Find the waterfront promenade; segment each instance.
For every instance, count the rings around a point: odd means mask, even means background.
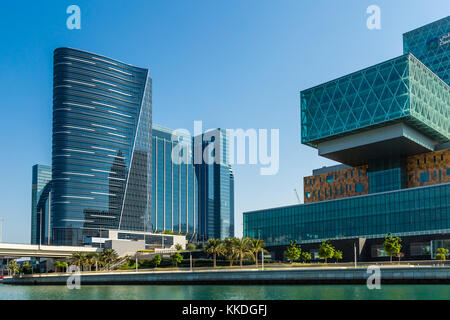
[[[254,268],[242,269],[211,269],[190,271],[186,270],[177,270],[169,271],[165,270],[125,271],[95,272],[81,272],[80,277],[80,282],[87,285],[124,284],[365,284],[367,280],[373,273],[365,267],[331,267],[309,267],[262,270]],[[399,265],[395,266],[380,266],[380,275],[381,283],[390,284],[423,283],[435,283],[446,284],[450,283],[450,267],[442,266],[418,266]],[[26,275],[19,277],[6,277],[0,283],[23,285],[65,285],[71,275],[66,273]]]

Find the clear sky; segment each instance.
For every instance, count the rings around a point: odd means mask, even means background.
[[[26,243],[30,241],[31,199],[31,166],[37,163],[51,164],[52,83],[52,53],[56,47],[67,46],[93,52],[149,69],[153,80],[153,122],[171,128],[186,128],[193,131],[193,120],[202,120],[205,128],[280,128],[280,170],[276,176],[260,176],[258,166],[234,165],[235,176],[236,234],[242,235],[242,212],[257,209],[297,203],[294,187],[303,195],[302,177],[311,174],[312,169],[335,163],[318,157],[316,150],[300,144],[299,112],[299,91],[357,70],[402,54],[402,33],[446,16],[450,13],[450,1],[364,0],[333,1],[269,0],[234,0],[104,1],[59,0],[55,1],[7,1],[0,5],[0,89],[1,95],[0,138],[0,217],[4,218],[4,241]],[[81,30],[67,30],[66,25],[66,7],[76,3],[81,9]],[[366,26],[366,8],[373,3],[381,8],[381,30],[369,30]]]

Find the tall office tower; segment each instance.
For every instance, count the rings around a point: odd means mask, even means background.
[[[150,221],[152,194],[151,173],[151,80],[148,69],[140,68],[92,53],[68,48],[59,48],[54,51],[53,119],[52,171],[53,175],[51,209],[53,217],[52,226],[52,243],[59,245],[81,245],[86,237],[100,236],[105,229],[137,231],[150,231]]]
[[[450,15],[444,18],[419,28],[403,34],[403,41],[404,53],[411,53],[429,68],[433,72],[445,82],[450,85],[450,50],[447,49],[450,44]]]
[[[42,204],[38,210],[39,201],[45,203],[44,198],[48,198],[49,191],[51,186],[52,170],[51,166],[45,165],[37,164],[32,167],[32,192],[31,215],[31,244],[45,243],[45,239],[42,239],[41,232],[48,230],[50,225],[49,210],[42,212]],[[44,238],[48,238],[48,235],[43,234]]]
[[[437,247],[450,248],[450,89],[448,85],[450,46],[450,16],[404,34],[406,54],[302,91],[301,96],[301,143],[317,149],[319,155],[341,163],[341,165],[314,170],[313,175],[304,178],[304,190],[305,204],[244,213],[244,235],[263,238],[269,246],[278,247],[276,255],[281,259],[284,246],[295,239],[316,258],[320,242],[329,239],[334,239],[337,247],[341,248],[349,261],[354,258],[354,244],[358,247],[358,259],[368,261],[386,259],[387,254],[383,248],[384,237],[389,233],[402,237],[402,252],[406,259],[434,259]]]
[[[196,172],[199,183],[199,240],[204,241],[210,238],[217,238],[224,239],[230,237],[234,237],[234,177],[231,166],[229,162],[228,137],[225,130],[221,129],[214,129],[194,138],[194,152],[197,152],[197,156],[204,158],[201,164],[196,164]]]
[[[152,223],[152,229],[155,231],[170,231],[188,235],[188,239],[193,239],[198,231],[198,184],[192,157],[192,137],[154,124],[152,128],[153,171],[152,176],[153,182]]]

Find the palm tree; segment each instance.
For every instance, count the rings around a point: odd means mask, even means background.
[[[260,239],[250,239],[249,242],[250,251],[254,254],[254,258],[256,263],[256,267],[258,268],[258,254],[261,250],[263,253],[267,253],[267,250],[264,249],[265,245],[265,244],[264,240]]]
[[[235,249],[240,261],[240,265],[241,269],[243,265],[243,258],[249,256],[250,254],[253,258],[253,254],[250,248],[250,238],[243,238],[245,237],[236,239],[235,244]]]
[[[8,263],[7,267],[10,272],[11,275],[14,276],[19,272],[19,265],[18,265],[16,260],[12,260]]]
[[[236,243],[237,239],[235,238],[226,238],[223,243],[224,251],[224,255],[230,262],[230,267],[232,266],[234,261],[237,257],[238,256],[236,248]]]
[[[109,268],[110,264],[114,262],[118,257],[118,255],[115,250],[111,249],[104,249],[100,255],[100,259],[104,267]]]
[[[53,264],[55,268],[55,272],[58,272],[58,269],[61,268],[61,262],[57,260],[56,259]]]
[[[222,241],[219,239],[209,239],[207,245],[204,250],[208,255],[212,254],[213,256],[213,267],[216,268],[216,261],[217,255],[223,255],[225,252],[225,248],[222,244]]]
[[[89,270],[91,271],[93,266],[95,265],[96,269],[97,272],[98,270],[99,254],[95,252],[91,252],[87,254],[87,258],[89,266]]]
[[[76,265],[77,266],[81,269],[83,266],[85,262],[86,258],[86,254],[83,252],[73,252],[72,255],[71,260],[72,264]]]

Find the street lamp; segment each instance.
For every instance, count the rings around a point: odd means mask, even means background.
[[[261,253],[262,259],[261,257],[262,265],[262,271],[264,271],[264,248],[261,248]]]

